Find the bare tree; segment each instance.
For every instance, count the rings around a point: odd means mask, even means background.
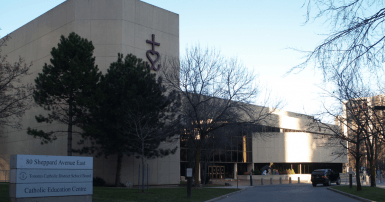
[[[334,103],[329,106],[324,105],[325,112],[322,114],[334,117],[338,127],[329,124],[321,123],[320,118],[317,119],[314,126],[325,129],[331,132],[331,134],[320,138],[325,138],[329,140],[330,144],[338,143],[343,149],[333,154],[339,156],[344,155],[348,152],[355,160],[357,187],[357,191],[361,191],[360,176],[359,172],[363,158],[367,158],[370,165],[371,179],[371,186],[375,187],[375,163],[377,159],[376,150],[381,147],[381,145],[383,138],[384,118],[378,110],[376,112],[375,103],[368,100],[374,99],[374,94],[370,91],[365,84],[356,82],[350,77],[356,77],[357,75],[352,74],[348,76],[336,73],[338,80],[336,80],[336,89],[329,91],[324,89],[327,94],[335,100],[337,104]]]
[[[7,56],[1,56],[1,47],[6,46],[6,42],[11,38],[8,35],[0,39],[0,107],[0,126],[9,126],[15,128],[20,129],[21,125],[21,119],[24,114],[26,110],[30,109],[32,102],[32,96],[33,88],[32,84],[27,84],[23,83],[23,77],[30,75],[29,70],[32,65],[32,61],[28,66],[25,62],[23,58],[19,57],[19,61],[12,64],[7,61]]]
[[[255,82],[257,77],[254,73],[250,72],[236,59],[232,59],[224,58],[217,50],[202,49],[198,46],[186,50],[186,55],[180,59],[167,59],[163,69],[165,81],[167,88],[179,91],[181,95],[182,104],[181,113],[185,126],[185,133],[192,141],[194,150],[195,162],[194,174],[195,186],[199,185],[199,164],[201,161],[201,152],[207,145],[206,139],[212,138],[212,136],[219,128],[240,126],[253,123],[261,123],[269,118],[275,108],[280,107],[280,101],[271,108],[257,107],[253,104],[261,93],[262,89]]]
[[[180,108],[180,102],[178,93],[174,92],[170,92],[167,97],[163,97],[162,104],[157,104],[159,105],[157,110],[144,110],[144,106],[143,100],[138,100],[135,104],[131,103],[129,107],[123,107],[125,121],[123,124],[118,126],[121,138],[126,139],[131,142],[132,148],[130,152],[134,154],[137,158],[141,158],[142,166],[142,192],[144,192],[145,165],[146,159],[160,158],[174,153],[178,150],[176,145],[170,146],[179,140],[179,135],[181,131],[180,116],[176,111]],[[159,96],[150,96],[145,100],[156,99],[160,99]],[[161,145],[162,142],[163,148]]]
[[[383,69],[383,65],[385,57],[384,51],[385,39],[385,30],[383,29],[385,17],[384,0],[348,0],[344,1],[324,0],[306,0],[307,12],[305,24],[309,22],[314,9],[316,9],[315,13],[314,20],[326,18],[325,22],[329,24],[330,30],[325,39],[312,51],[306,52],[306,60],[289,71],[304,69],[310,63],[314,64],[314,67],[323,71],[326,80],[332,80],[339,75],[334,75],[335,72],[356,75],[358,69],[377,72]],[[351,79],[357,79],[355,76]]]

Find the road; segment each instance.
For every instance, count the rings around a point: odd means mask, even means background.
[[[322,202],[355,202],[359,201],[326,189],[326,186],[318,185],[314,187],[310,184],[284,184],[282,185],[276,185],[256,186],[248,189],[240,193],[231,195],[226,198],[218,201],[223,202],[230,202],[234,201],[239,202],[248,202],[252,201],[265,202]],[[332,186],[338,186],[332,184]]]

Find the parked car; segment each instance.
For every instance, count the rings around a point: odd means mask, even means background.
[[[316,169],[318,170],[314,170],[311,175],[311,179],[313,187],[314,187],[318,184],[322,184],[325,186],[329,186],[332,184],[330,183],[335,183],[338,185],[342,184],[341,183],[341,180],[338,172],[336,172],[330,169]]]

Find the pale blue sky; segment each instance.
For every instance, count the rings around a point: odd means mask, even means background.
[[[228,56],[235,56],[242,60],[245,66],[259,73],[261,83],[268,85],[275,95],[278,95],[286,100],[285,110],[301,113],[311,114],[319,111],[321,98],[319,88],[314,85],[322,82],[322,75],[314,71],[312,67],[298,74],[292,74],[284,78],[282,76],[292,67],[302,62],[302,54],[286,48],[292,47],[304,50],[312,50],[326,36],[319,36],[328,32],[322,21],[318,21],[302,26],[305,19],[306,9],[301,7],[305,0],[286,0],[266,1],[244,0],[195,0],[191,1],[185,0],[145,0],[143,1],[178,14],[180,19],[180,49],[182,54],[185,48],[198,43],[202,46],[214,47],[221,50],[222,54]],[[10,33],[64,1],[60,0],[0,0],[0,37]]]

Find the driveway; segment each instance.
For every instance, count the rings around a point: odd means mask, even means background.
[[[317,187],[314,187],[310,184],[284,184],[282,185],[276,185],[256,186],[248,189],[240,193],[231,195],[226,198],[218,201],[223,202],[232,202],[230,201],[243,202],[255,201],[262,202],[293,202],[291,201],[300,202],[326,202],[324,201],[333,202],[354,202],[359,201],[343,195],[327,190],[327,186],[317,185]],[[338,185],[333,185],[330,187],[337,186]]]

